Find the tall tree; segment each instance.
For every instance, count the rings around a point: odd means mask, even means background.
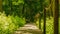
[[[51,16],[53,17],[52,5],[53,1],[52,3],[52,0],[50,0],[50,6],[51,4],[50,8]]]
[[[43,4],[44,0],[40,0],[40,13],[39,24],[39,29],[41,29],[41,19],[43,15]]]
[[[44,32],[42,33],[46,34],[46,8],[44,4]]]
[[[59,0],[55,0],[55,7],[54,18],[54,34],[59,34],[59,32],[58,29],[59,31],[58,25],[59,27],[58,23],[59,25]]]
[[[2,12],[2,0],[0,0],[0,12]]]
[[[12,0],[7,0],[9,1],[10,10],[10,14],[11,16],[13,12],[12,11]]]
[[[22,10],[22,14],[24,18],[25,15],[25,0],[24,1],[24,2]]]

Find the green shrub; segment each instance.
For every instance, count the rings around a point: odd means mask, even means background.
[[[52,16],[51,19],[46,18],[46,34],[54,34],[54,20]],[[41,28],[43,32],[44,21],[42,18],[41,23]],[[60,16],[59,18],[59,34],[60,34]],[[39,28],[39,21],[37,21],[37,25]]]
[[[0,34],[11,34],[19,27],[24,25],[25,23],[25,19],[21,17],[15,16],[16,17],[11,16],[7,16],[3,13],[0,13]]]
[[[52,19],[46,18],[46,34],[53,34],[54,30],[53,25],[53,20],[54,22],[53,17],[50,18]],[[43,29],[44,25],[44,20],[42,18],[41,23],[41,28],[43,32],[44,27]],[[39,28],[39,21],[38,23],[37,21],[38,25],[37,25]]]
[[[21,17],[15,16],[16,17],[11,16],[12,21],[14,24],[19,26],[19,27],[24,25],[25,23],[25,19]]]

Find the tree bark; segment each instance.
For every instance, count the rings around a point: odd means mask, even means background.
[[[2,10],[2,0],[0,0],[0,12],[4,12]]]
[[[50,7],[51,13],[52,18],[53,16],[52,4],[53,3],[52,0],[50,0],[50,4],[52,5]]]
[[[23,15],[24,18],[25,15],[25,11],[24,13],[25,9],[25,0],[23,6],[22,10],[21,15]]]
[[[39,24],[39,29],[41,29],[41,21],[43,14],[43,4],[44,0],[40,0],[39,3],[40,1],[40,13]]]
[[[59,34],[59,0],[55,0],[55,7],[54,18],[54,34]]]
[[[44,6],[44,34],[46,34],[46,10]]]

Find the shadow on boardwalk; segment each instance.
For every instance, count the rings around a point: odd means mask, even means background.
[[[14,33],[15,34],[42,34],[42,31],[37,27],[35,26],[37,25],[31,24],[30,23],[25,25],[23,26],[25,27],[21,27],[17,29]]]

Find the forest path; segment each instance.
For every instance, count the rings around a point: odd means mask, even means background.
[[[17,29],[18,30],[13,33],[15,34],[42,34],[42,31],[37,27],[35,26],[37,25],[31,24],[28,24],[24,25],[24,26]]]

